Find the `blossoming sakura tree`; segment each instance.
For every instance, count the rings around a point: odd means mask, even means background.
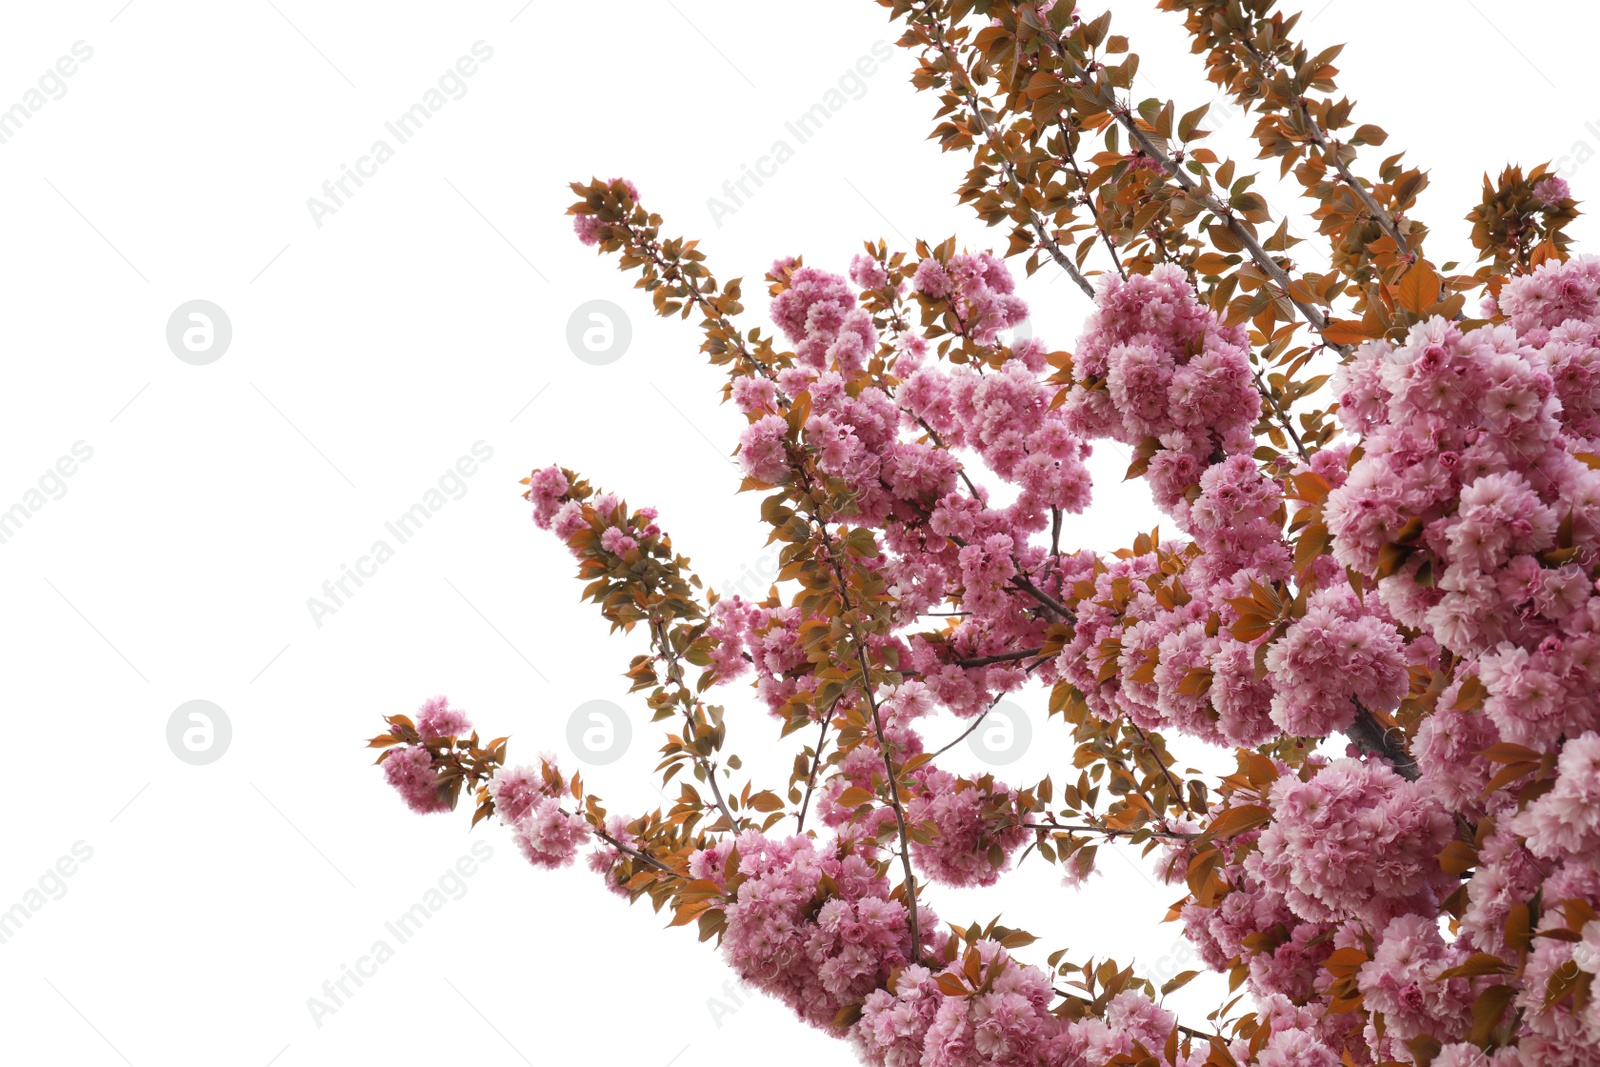
[[[1476,268],[1429,260],[1429,229],[1409,215],[1427,177],[1397,155],[1376,158],[1386,136],[1335,91],[1334,48],[1313,55],[1273,0],[1158,0],[1184,24],[1213,81],[1254,118],[1261,155],[1298,183],[1332,265],[1320,274],[1297,266],[1292,234],[1237,164],[1204,147],[1203,111],[1128,98],[1138,60],[1109,24],[1066,1],[883,0],[918,60],[914,84],[938,99],[937,140],[972,160],[959,197],[1008,239],[1005,257],[1067,275],[1096,305],[1072,354],[1001,336],[1027,316],[1004,259],[943,244],[896,251],[871,243],[842,276],[785,257],[767,275],[777,336],[745,324],[741,284],[717,282],[694,242],[669,237],[627,180],[577,185],[576,234],[634,274],[659,314],[699,320],[705,357],[728,374],[722,393],[749,419],[737,454],[783,562],[767,598],[720,597],[696,578],[650,508],[632,508],[559,465],[526,479],[535,522],[568,545],[599,614],[640,641],[627,675],[668,730],[660,771],[681,790],[671,809],[624,816],[551,760],[516,767],[440,697],[373,740],[388,778],[415,812],[450,811],[461,798],[506,825],[536,867],[586,860],[609,889],[695,926],[742,978],[850,1044],[865,1062],[900,1067],[1170,1065],[1536,1067],[1600,1063],[1600,472],[1600,260],[1570,258],[1563,228],[1578,214],[1565,182],[1543,169],[1505,169],[1468,213]],[[936,917],[937,886],[996,886],[1022,860],[1059,865],[1070,887],[1089,873],[1105,840],[1135,844],[1182,898],[1172,912],[1206,964],[1241,994],[1210,1017],[1179,1019],[1157,1002],[1168,991],[1113,963],[1032,954],[1026,932]],[[939,707],[976,723],[1001,696],[1040,684],[1077,748],[1072,764],[1035,783],[952,775],[925,746],[918,720]],[[1085,456],[1099,439],[1123,444],[1170,525],[1107,556],[1061,544],[1062,517],[1091,503]],[[773,722],[740,725],[795,746],[788,781],[745,782],[712,690],[751,680]],[[1208,778],[1179,768],[1163,736],[1217,745],[1234,772]]]

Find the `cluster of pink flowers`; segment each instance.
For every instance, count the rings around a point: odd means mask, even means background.
[[[978,1067],[990,1064],[1024,1064],[1048,1054],[1052,1041],[1060,1032],[1047,1008],[1054,996],[1047,978],[1039,969],[1017,966],[997,943],[981,940],[976,947],[985,976],[995,976],[990,990],[971,996],[943,996],[924,1034],[922,1064],[928,1067]]]
[[[450,804],[440,794],[437,784],[437,774],[433,766],[432,756],[424,746],[410,745],[393,750],[384,761],[383,766],[386,780],[400,795],[410,809],[420,814],[450,811]]]
[[[1450,810],[1477,814],[1496,765],[1482,758],[1482,753],[1496,743],[1499,735],[1491,721],[1479,710],[1465,710],[1455,707],[1461,696],[1463,681],[1459,680],[1443,691],[1435,711],[1423,721],[1413,742],[1412,753],[1422,774],[1422,780]]]
[[[496,813],[502,822],[512,827],[514,840],[529,862],[538,867],[557,868],[571,864],[581,846],[590,839],[590,827],[582,817],[562,810],[562,798],[568,784],[547,758],[539,768],[524,766],[504,769],[490,780],[488,788]]]
[[[1440,318],[1414,327],[1406,345],[1368,344],[1342,373],[1341,417],[1350,429],[1365,435],[1364,455],[1330,496],[1325,511],[1336,557],[1345,565],[1370,573],[1409,521],[1423,524],[1402,567],[1379,583],[1384,602],[1400,624],[1424,630],[1456,655],[1475,657],[1516,648],[1545,657],[1535,666],[1510,659],[1495,674],[1515,696],[1496,722],[1532,740],[1547,741],[1584,724],[1578,720],[1539,724],[1550,703],[1571,703],[1526,676],[1529,669],[1570,677],[1573,693],[1591,691],[1590,663],[1597,660],[1589,603],[1595,592],[1577,559],[1564,563],[1541,557],[1558,548],[1574,548],[1584,558],[1600,549],[1600,474],[1577,457],[1587,439],[1565,433],[1564,406],[1538,340],[1555,330],[1574,337],[1579,326],[1595,327],[1600,266],[1580,260],[1512,281],[1500,300],[1514,325],[1463,332]],[[1557,318],[1570,313],[1587,313],[1582,321]],[[1571,364],[1576,357],[1566,350],[1559,357]]]
[[[719,600],[712,610],[708,633],[714,644],[710,657],[722,681],[738,680],[753,667],[757,675],[757,688],[769,709],[775,712],[796,692],[794,676],[807,662],[805,652],[798,639],[798,631],[801,620],[799,608],[786,606],[770,607],[750,603],[737,594]]]
[[[424,744],[411,744],[389,750],[382,763],[387,781],[400,795],[410,809],[420,814],[450,811],[450,804],[439,788],[438,773],[430,750]],[[419,708],[415,724],[419,736],[424,742],[455,738],[471,733],[471,723],[462,711],[451,707],[444,696],[436,696],[425,701]]]
[[[1563,179],[1557,176],[1551,176],[1541,180],[1533,186],[1533,196],[1546,208],[1557,207],[1562,201],[1571,198],[1571,190],[1569,184]]]
[[[1234,614],[1226,598],[1248,594],[1254,568],[1208,588],[1186,565],[1188,552],[1156,551],[1098,563],[1088,554],[1069,564],[1067,574],[1090,583],[1093,594],[1079,598],[1073,636],[1054,663],[1060,675],[1082,693],[1091,712],[1110,722],[1124,716],[1143,730],[1174,728],[1188,735],[1221,745],[1254,745],[1274,734],[1272,682],[1256,675],[1256,642],[1237,641],[1226,628],[1212,632],[1208,617],[1215,611],[1228,623]],[[1166,606],[1156,591],[1177,578],[1191,599],[1178,606]],[[1207,685],[1195,685],[1194,677],[1207,679]],[[1115,669],[1107,673],[1107,657]]]
[[[502,822],[512,826],[520,821],[540,800],[552,797],[558,792],[544,776],[542,767],[524,765],[502,769],[488,784],[489,794],[495,805],[495,811]]]
[[[1575,260],[1511,282],[1498,305],[1511,323],[1466,333],[1440,319],[1415,328],[1407,345],[1367,344],[1341,375],[1342,419],[1363,438],[1360,458],[1328,448],[1306,466],[1332,489],[1324,511],[1339,568],[1314,565],[1305,613],[1264,651],[1265,679],[1255,679],[1251,646],[1203,635],[1183,605],[1160,607],[1149,594],[1164,575],[1158,554],[1119,560],[1100,568],[1061,667],[1099,713],[1207,737],[1208,716],[1192,684],[1188,708],[1174,701],[1170,684],[1209,666],[1207,696],[1219,722],[1240,693],[1257,711],[1269,700],[1271,721],[1261,735],[1323,736],[1350,727],[1357,705],[1391,712],[1407,694],[1412,670],[1436,671],[1443,651],[1459,658],[1454,681],[1438,695],[1413,744],[1421,781],[1406,782],[1379,760],[1344,760],[1297,775],[1284,766],[1268,798],[1272,823],[1233,840],[1225,894],[1215,907],[1185,906],[1184,926],[1209,964],[1221,970],[1244,961],[1257,996],[1286,995],[1316,1017],[1282,1042],[1315,1044],[1316,1053],[1280,1061],[1276,1033],[1256,1062],[1328,1062],[1328,1049],[1343,1047],[1377,1060],[1411,1061],[1410,1040],[1425,1035],[1445,1046],[1434,1062],[1489,1067],[1490,1058],[1466,1040],[1475,999],[1496,978],[1441,978],[1475,952],[1509,953],[1504,930],[1513,907],[1537,899],[1600,902],[1600,711],[1589,697],[1600,678],[1595,587],[1586,574],[1600,547],[1600,477],[1582,457],[1596,434],[1591,368],[1600,365],[1600,265]],[[1239,509],[1242,549],[1209,536],[1228,524],[1194,493],[1177,517],[1203,551],[1182,575],[1194,596],[1230,625],[1235,599],[1288,576],[1272,519],[1252,532],[1250,504]],[[1494,1067],[1597,1063],[1600,1012],[1543,1002],[1552,977],[1576,962],[1572,942],[1540,938],[1516,993],[1524,1030],[1518,1045],[1493,1056]],[[1436,922],[1442,900],[1456,884],[1435,857],[1456,834],[1456,817],[1499,819],[1467,881],[1459,936],[1444,938]],[[1500,764],[1484,754],[1501,741],[1560,753],[1554,786],[1521,807],[1510,787],[1486,791]],[[1348,1033],[1330,1007],[1320,962],[1345,945],[1372,955],[1357,975],[1365,1006],[1383,1024]],[[1344,582],[1343,567],[1385,575],[1361,598]],[[1109,641],[1122,659],[1114,675],[1099,670]],[[1203,470],[1195,482],[1211,484],[1236,457]],[[1399,565],[1380,572],[1381,556],[1398,550]],[[1156,670],[1140,672],[1147,650],[1155,651]],[[1251,500],[1246,472],[1234,496]]]
[[[888,1067],[985,1067],[991,1065],[1100,1062],[1086,1060],[1083,1053],[1091,1038],[1089,1024],[1063,1024],[1048,1011],[1054,996],[1048,977],[1038,969],[1018,964],[995,942],[981,939],[972,947],[979,961],[982,992],[959,996],[947,995],[938,983],[939,974],[920,964],[902,969],[892,987],[875,990],[864,1002],[861,1021],[852,1030],[852,1039],[866,1063]],[[957,962],[944,968],[942,974],[968,979]],[[1159,1047],[1166,1035],[1143,1034],[1151,1047]],[[1122,1036],[1131,1048],[1134,1033],[1124,1032]]]
[[[1317,986],[1324,962],[1332,954],[1332,924],[1305,922],[1290,909],[1282,897],[1233,868],[1234,886],[1217,907],[1207,908],[1192,902],[1183,908],[1184,932],[1210,967],[1226,971],[1236,960],[1247,963],[1250,988],[1259,998],[1285,997],[1302,1006],[1317,1001]],[[1319,1018],[1326,1004],[1317,1004],[1313,1017],[1319,1024],[1318,1028],[1332,1044],[1337,1044],[1338,1020]]]
[[[1203,551],[1190,569],[1191,581],[1202,587],[1229,580],[1243,571],[1262,581],[1287,579],[1291,565],[1290,551],[1282,536],[1282,487],[1263,476],[1252,456],[1238,454],[1205,467],[1198,480],[1199,492],[1185,513],[1178,514],[1181,525]]]
[[[1319,1049],[1344,1047],[1375,1061],[1411,1062],[1409,1040],[1425,1035],[1453,1050],[1442,1062],[1490,1064],[1476,1045],[1465,1044],[1476,999],[1497,977],[1444,977],[1477,952],[1504,953],[1504,924],[1513,905],[1530,900],[1542,884],[1548,899],[1600,899],[1600,840],[1595,837],[1600,788],[1600,737],[1588,735],[1568,744],[1556,788],[1511,820],[1483,846],[1478,869],[1467,884],[1467,906],[1458,936],[1447,939],[1438,924],[1439,903],[1454,880],[1445,876],[1433,856],[1454,833],[1450,814],[1418,783],[1405,782],[1379,763],[1344,760],[1320,767],[1307,781],[1286,773],[1271,790],[1272,824],[1231,839],[1230,890],[1215,908],[1189,903],[1182,912],[1186,930],[1209,965],[1223,970],[1241,959],[1248,964],[1250,986],[1268,1005],[1281,996],[1300,1006],[1302,1035],[1289,1040]],[[1582,955],[1570,942],[1539,939],[1518,999],[1529,1033],[1492,1061],[1507,1067],[1548,1067],[1595,1064],[1600,1015],[1590,1003],[1582,1014],[1542,1003],[1550,977]],[[1332,1011],[1323,962],[1336,948],[1355,948],[1371,956],[1355,975],[1367,1010],[1382,1016],[1381,1028],[1369,1020],[1359,1033],[1347,1029],[1358,1016]],[[1181,881],[1188,851],[1177,850],[1170,875]],[[1258,1064],[1301,1061],[1271,1059],[1264,1052]]]
[[[736,376],[731,395],[749,420],[738,450],[745,473],[766,485],[786,483],[796,455],[808,451],[822,473],[850,488],[857,520],[882,529],[884,555],[869,562],[895,591],[897,616],[907,624],[953,595],[972,614],[936,645],[915,636],[894,642],[940,702],[964,715],[978,714],[999,695],[1021,685],[1024,675],[1013,663],[967,669],[949,663],[950,652],[973,658],[1042,639],[1045,623],[1011,580],[1025,571],[1037,586],[1060,594],[1064,576],[1049,573],[1048,551],[1027,541],[1050,524],[1051,511],[1079,512],[1089,504],[1088,447],[1069,429],[1064,414],[1051,408],[1055,389],[1040,377],[1046,366],[1042,344],[1020,343],[997,375],[933,366],[919,337],[908,334],[894,361],[901,383],[893,394],[865,379],[861,369],[882,344],[847,279],[785,260],[774,264],[772,276],[780,287],[771,316],[796,347],[797,363],[771,377]],[[986,323],[984,335],[1017,323],[1025,312],[1004,265],[991,257],[960,255],[945,263],[926,259],[918,274],[942,299],[959,303],[965,323]],[[713,625],[719,674],[726,679],[744,672],[740,661],[756,665],[758,686],[774,708],[792,691],[781,672],[795,668],[774,641],[772,610],[720,604]],[[969,496],[953,449],[971,449],[995,475],[1019,488],[1015,501],[1005,508],[990,508],[985,489]],[[860,256],[852,266],[852,278],[863,287],[883,288],[889,279],[879,263]],[[798,436],[777,407],[780,395],[808,403],[808,415]]]
[[[1588,571],[1600,554],[1600,474],[1586,461],[1597,431],[1594,367],[1600,366],[1600,261],[1587,259],[1547,264],[1508,283],[1495,308],[1506,324],[1467,332],[1439,318],[1416,326],[1403,346],[1376,342],[1364,346],[1339,379],[1341,419],[1363,438],[1363,454],[1324,508],[1337,559],[1358,570],[1373,572],[1383,552],[1399,552],[1399,566],[1377,583],[1383,604],[1400,625],[1416,629],[1457,658],[1456,676],[1418,732],[1415,748],[1424,786],[1449,809],[1475,821],[1492,817],[1499,827],[1479,849],[1476,868],[1467,883],[1462,940],[1481,951],[1507,953],[1503,927],[1513,907],[1536,899],[1600,901],[1600,709],[1591,697],[1600,681],[1600,598]],[[1545,1006],[1549,978],[1574,960],[1571,942],[1539,938],[1528,960],[1517,998],[1527,1032],[1516,1048],[1494,1059],[1537,1065],[1599,1063],[1600,1018],[1591,1002],[1580,1015],[1569,1002]],[[1487,791],[1502,765],[1484,754],[1500,742],[1559,753],[1554,787],[1522,806],[1511,784]],[[1467,684],[1480,686],[1481,699],[1468,696]],[[1460,1062],[1477,1062],[1463,1045]]]
[[[770,484],[780,484],[788,480],[789,472],[787,450],[788,422],[779,415],[764,415],[752,422],[741,435],[739,456],[745,473],[758,481]]]
[[[861,1021],[852,1031],[852,1037],[865,1060],[891,1067],[920,1067],[923,1061],[924,1038],[944,1000],[931,971],[919,963],[903,968],[890,988],[873,990],[865,999]]]
[[[937,973],[919,964],[901,970],[892,987],[875,990],[864,1002],[861,1020],[850,1033],[865,1062],[886,1067],[1017,1067],[1040,1064],[1080,1067],[1116,1062],[1141,1063],[1142,1055],[1161,1054],[1177,1019],[1138,991],[1124,991],[1111,998],[1104,1017],[1064,1022],[1048,1009],[1055,995],[1047,974],[1013,960],[998,943],[982,939],[972,946],[978,965],[977,991],[964,995],[949,995],[939,985],[940,976],[965,981],[970,977],[959,959]],[[1278,1059],[1263,1058],[1259,1063],[1288,1067],[1335,1067],[1339,1060],[1303,1028],[1291,1010],[1288,1020],[1276,1020],[1268,1046],[1281,1052]],[[1175,1067],[1202,1067],[1211,1051],[1204,1045],[1174,1061]],[[1233,1041],[1231,1051],[1241,1063],[1248,1058],[1248,1041]]]
[[[471,732],[471,723],[461,710],[450,707],[447,699],[443,696],[436,696],[424,702],[419,712],[416,724],[419,735],[425,740],[460,737]]]
[[[1554,787],[1513,817],[1510,826],[1525,839],[1528,851],[1543,860],[1555,862],[1578,861],[1600,874],[1600,734],[1589,732],[1566,742],[1558,761],[1558,774]]]
[[[1369,708],[1393,709],[1409,690],[1406,653],[1400,634],[1372,593],[1365,603],[1347,585],[1320,590],[1311,597],[1305,614],[1266,654],[1266,666],[1273,680],[1272,719],[1280,729],[1291,736],[1318,737],[1347,729],[1357,717],[1356,701]]]
[[[992,345],[1001,331],[1015,327],[1027,318],[1027,305],[1014,291],[1014,281],[1004,263],[988,252],[976,254],[957,253],[944,262],[932,257],[920,261],[912,280],[913,286],[918,293],[932,300],[948,304],[955,316],[959,332],[980,345]]]
[[[1417,913],[1437,914],[1445,881],[1435,857],[1454,834],[1454,821],[1426,788],[1402,778],[1381,762],[1342,759],[1320,769],[1305,782],[1291,774],[1278,779],[1270,794],[1274,822],[1262,832],[1256,852],[1245,860],[1245,871],[1282,896],[1296,915],[1310,922],[1330,922],[1359,918],[1376,928],[1395,915]]]
[[[902,356],[895,369],[906,377],[895,398],[912,417],[938,434],[946,447],[973,449],[996,475],[1020,489],[1018,501],[995,516],[1023,534],[1043,529],[1051,507],[1070,513],[1082,512],[1089,503],[1090,478],[1082,462],[1089,450],[1059,410],[1051,410],[1055,390],[1021,359],[1007,360],[1000,373],[981,374],[967,367],[946,368]],[[944,515],[935,512],[934,529],[944,535],[967,536],[977,517],[962,513],[959,493],[939,501]]]
[[[812,408],[804,428],[807,447],[815,451],[818,470],[862,490],[876,489],[878,482],[901,461],[914,466],[915,445],[900,450],[897,441],[900,413],[887,393],[877,388],[862,389],[852,397],[844,375],[831,371],[820,375],[808,385]]]
[[[1017,814],[1015,791],[986,777],[973,783],[931,766],[918,772],[920,791],[906,802],[906,819],[917,824],[927,824],[932,840],[913,843],[913,854],[919,866],[934,880],[951,886],[986,886],[994,884],[1008,865],[1010,857],[1030,836]]]
[[[564,812],[558,799],[548,797],[537,800],[513,828],[514,839],[525,857],[536,867],[557,868],[566,866],[574,860],[580,847],[590,837],[590,827],[581,816]]]
[[[660,535],[661,529],[654,521],[658,514],[655,508],[645,507],[626,514],[620,499],[612,493],[601,493],[588,504],[568,496],[571,488],[565,475],[559,467],[553,465],[531,474],[527,496],[533,504],[533,519],[539,527],[551,530],[562,541],[569,541],[578,531],[598,528],[600,549],[620,558],[639,548],[642,543]],[[583,555],[579,549],[574,548],[574,554]]]
[[[1107,275],[1096,294],[1096,311],[1079,343],[1074,369],[1076,380],[1063,405],[1073,427],[1085,438],[1112,438],[1136,447],[1152,438],[1160,444],[1147,473],[1159,506],[1181,516],[1185,493],[1216,454],[1249,455],[1254,444],[1250,433],[1260,413],[1260,398],[1252,380],[1247,332],[1241,327],[1227,327],[1197,299],[1182,268],[1160,265],[1149,275],[1123,278]]]
[[[1267,651],[1268,678],[1257,676],[1259,637],[1241,642],[1228,631],[1239,615],[1234,602],[1291,577],[1292,555],[1284,534],[1284,487],[1265,476],[1250,454],[1251,433],[1260,411],[1243,328],[1229,328],[1196,298],[1181,270],[1160,267],[1149,276],[1107,279],[1096,294],[1096,313],[1081,344],[1063,410],[1071,428],[1089,437],[1108,437],[1143,448],[1154,498],[1193,540],[1185,550],[1106,561],[1093,573],[1094,595],[1079,598],[1073,639],[1060,656],[1056,669],[1084,695],[1092,711],[1109,721],[1124,715],[1143,729],[1173,729],[1217,744],[1254,745],[1281,731],[1315,737],[1351,725],[1358,700],[1373,708],[1392,710],[1408,690],[1407,666],[1415,657],[1379,604],[1356,599],[1337,565],[1317,563],[1308,576],[1320,587],[1307,614]],[[1341,481],[1344,452],[1332,447],[1291,473]],[[1176,574],[1183,588],[1158,597],[1158,588]]]
[[[1254,1061],[1258,1067],[1338,1067],[1339,1061],[1338,1053],[1318,1039],[1312,1032],[1304,1030],[1287,1030],[1273,1033]]]
[[[834,366],[846,375],[860,372],[861,363],[876,350],[876,333],[869,314],[856,306],[856,293],[844,278],[816,268],[802,267],[794,270],[782,261],[773,265],[773,275],[787,278],[787,287],[773,299],[771,306],[772,319],[795,346],[795,355],[801,367],[819,373]]]
[[[1600,1063],[1600,1003],[1591,997],[1581,1010],[1575,1010],[1571,999],[1552,1007],[1546,1005],[1547,992],[1559,977],[1575,977],[1583,968],[1579,961],[1581,945],[1540,937],[1529,956],[1514,1005],[1522,1014],[1526,1028],[1517,1048],[1518,1058],[1506,1057],[1517,1067],[1594,1067]],[[1592,903],[1600,893],[1600,879],[1594,876],[1592,864],[1585,879],[1576,878],[1573,871],[1564,871],[1546,880],[1544,889],[1553,897],[1585,899]]]
[[[873,290],[885,288],[888,283],[888,273],[877,260],[864,254],[858,254],[852,259],[849,271],[850,280],[862,289]],[[901,290],[904,286],[897,286],[897,291]]]
[[[809,836],[775,840],[749,830],[737,837],[739,887],[726,909],[727,926],[721,943],[725,958],[742,979],[785,1002],[812,1026],[830,1026],[840,1009],[881,987],[893,969],[907,965],[911,947],[905,905],[890,898],[888,883],[866,857],[834,846],[819,847]],[[730,853],[705,851],[696,860],[701,870],[722,872]]]
[[[877,796],[886,778],[884,755],[873,737],[838,758],[831,775],[818,789],[817,811],[825,825],[835,828],[842,839],[875,840],[878,831],[894,822],[893,810],[884,806],[870,806],[863,817],[858,809],[842,802],[843,794],[853,787]],[[879,709],[889,719],[884,725],[885,741],[895,759],[902,765],[923,752],[921,737],[908,723],[888,715],[886,709]]]
[[[1461,918],[1461,928],[1473,944],[1484,951],[1500,954],[1508,950],[1504,935],[1506,921],[1515,907],[1532,899],[1540,884],[1542,866],[1516,834],[1507,826],[1498,826],[1479,849],[1478,865],[1467,884],[1467,906]]]
[[[1444,1042],[1464,1040],[1471,1028],[1473,999],[1488,982],[1441,976],[1447,971],[1464,963],[1471,952],[1459,939],[1447,946],[1435,915],[1407,914],[1394,917],[1384,926],[1374,955],[1358,972],[1358,984],[1368,1008],[1383,1014],[1384,1034],[1369,1029],[1368,1044],[1388,1059],[1407,1050],[1405,1042],[1424,1033]]]
[[[919,962],[911,962],[906,911],[876,867],[876,850],[866,841],[820,843],[807,836],[779,840],[749,831],[692,855],[689,874],[732,891],[721,950],[740,978],[783,1001],[810,1024],[831,1029],[840,1009],[859,1002],[862,1016],[848,1034],[866,1062],[891,1067],[1020,1067],[1025,1064],[1091,1065],[1163,1047],[1177,1020],[1141,993],[1128,990],[1113,999],[1106,1017],[1066,1023],[1050,1011],[1056,996],[1047,973],[1014,960],[994,941],[979,940],[972,947],[979,966],[976,980],[959,953],[944,951],[949,935],[934,934],[938,921],[926,904],[919,904],[923,944]],[[1270,1018],[1269,1065],[1338,1064],[1318,1035],[1317,1015],[1281,1004]],[[1200,1067],[1209,1052],[1204,1046],[1179,1062],[1181,1067]],[[1242,1063],[1248,1055],[1248,1042],[1239,1039],[1232,1048]],[[957,994],[940,983],[941,976],[972,991]],[[919,703],[925,695],[913,689],[906,699]]]
[[[533,505],[533,519],[541,528],[550,529],[558,520],[558,514],[563,517],[578,509],[576,502],[568,501],[566,497],[570,487],[567,479],[558,466],[551,466],[533,473],[530,479],[529,497]]]
[[[1442,971],[1461,964],[1473,950],[1464,938],[1447,947],[1438,933],[1435,916],[1445,883],[1433,855],[1450,833],[1450,819],[1437,804],[1423,800],[1421,812],[1410,810],[1426,792],[1375,763],[1313,761],[1308,782],[1280,763],[1280,778],[1268,798],[1276,817],[1268,827],[1236,835],[1225,843],[1227,892],[1214,907],[1190,901],[1181,911],[1186,933],[1208,965],[1220,971],[1245,963],[1250,987],[1262,1005],[1257,1014],[1272,1030],[1255,1063],[1285,1066],[1344,1063],[1335,1050],[1348,1049],[1359,1063],[1411,1058],[1401,1039],[1427,1033],[1441,1040],[1464,1036],[1475,986],[1465,980],[1436,985]],[[1370,1009],[1386,1013],[1387,1035],[1363,1026],[1360,1015],[1334,1010],[1325,963],[1337,948],[1377,953],[1356,974]],[[1193,847],[1175,849],[1166,871],[1170,881],[1182,882]]]
[[[639,843],[638,837],[630,829],[630,821],[627,816],[612,814],[605,820],[605,831],[611,841],[601,841],[598,847],[588,855],[587,864],[592,872],[601,876],[609,891],[625,899],[632,899],[626,884],[625,870],[618,866],[622,860],[628,857],[621,848],[635,849]]]

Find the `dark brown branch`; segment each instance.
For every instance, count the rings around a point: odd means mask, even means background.
[[[602,829],[593,825],[590,830],[597,836],[619,851],[662,872],[672,873],[676,876],[675,872],[669,867],[648,854],[632,847],[624,844]],[[567,814],[563,809],[563,814]]]
[[[1032,582],[1019,573],[1011,579],[1015,586],[1028,594],[1063,620],[1070,623],[1075,623],[1076,619],[1075,613],[1070,609],[1034,586]]]
[[[1037,647],[1007,653],[1003,653],[968,659],[959,659],[953,662],[957,667],[972,668],[1033,657],[1038,655],[1043,650]]]
[[[1270,393],[1267,385],[1259,371],[1252,368],[1252,373],[1257,384],[1259,393],[1275,415],[1293,443],[1302,460],[1309,460],[1309,456],[1300,438],[1294,429],[1289,414],[1282,409]]]
[[[829,722],[828,718],[824,716],[814,752],[806,788],[801,807],[797,813],[797,834],[803,831],[805,820],[823,756]]]
[[[1147,833],[1150,837],[1168,840],[1195,840],[1204,835],[1200,833],[1191,833],[1169,830],[1152,830],[1145,828],[1121,830],[1092,824],[1083,825],[1056,822],[1052,816],[1044,816],[1049,820],[1042,823],[1025,822],[1017,824],[1029,829],[1039,831],[1059,830],[1075,833],[1093,833],[1103,835],[1109,839],[1120,837],[1130,837],[1139,832]]]
[[[1360,701],[1352,696],[1352,701],[1358,710],[1355,722],[1344,731],[1347,737],[1365,752],[1380,756],[1391,763],[1396,773],[1409,780],[1415,781],[1420,777],[1420,772],[1415,760],[1405,747],[1404,732],[1398,727],[1384,727]]]

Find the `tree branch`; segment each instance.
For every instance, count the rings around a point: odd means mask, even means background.
[[[1404,732],[1398,727],[1384,727],[1369,709],[1353,696],[1352,703],[1358,708],[1355,723],[1344,731],[1347,737],[1364,751],[1382,757],[1391,763],[1396,773],[1409,780],[1415,781],[1420,777],[1420,772],[1415,760],[1405,747]]]
[[[821,763],[830,719],[824,716],[814,753],[806,788],[801,807],[797,813],[797,834],[803,831],[805,820]]]

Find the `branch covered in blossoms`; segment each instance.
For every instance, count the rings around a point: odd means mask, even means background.
[[[1253,138],[1306,199],[1330,268],[1307,272],[1290,253],[1299,241],[1238,164],[1203,145],[1205,109],[1130,98],[1139,62],[1128,41],[1069,1],[878,0],[902,26],[916,87],[938,98],[934,139],[972,161],[958,195],[985,223],[1010,227],[1004,257],[948,239],[897,249],[869,241],[840,275],[785,256],[765,274],[773,332],[745,324],[742,281],[717,282],[695,241],[669,237],[626,179],[575,184],[575,234],[635,276],[659,315],[698,320],[704,352],[745,423],[736,454],[781,567],[766,596],[721,595],[703,585],[648,507],[635,509],[556,464],[525,479],[534,520],[572,552],[585,593],[615,630],[644,637],[625,675],[665,733],[658,772],[679,796],[637,818],[618,814],[552,758],[510,766],[504,737],[482,745],[464,715],[437,697],[372,740],[387,778],[414,812],[448,812],[467,794],[541,868],[586,859],[610,891],[695,926],[741,978],[886,1067],[1596,1067],[1600,1059],[1600,591],[1600,260],[1570,257],[1571,189],[1545,167],[1507,167],[1454,235],[1478,251],[1475,273],[1429,260],[1426,246],[1450,237],[1410,217],[1427,176],[1395,154],[1374,166],[1357,151],[1388,140],[1337,93],[1336,49],[1308,46],[1274,0],[1170,0],[1214,82],[1256,117]],[[1104,848],[1133,849],[1183,895],[1169,913],[1232,999],[1203,1018],[1181,1019],[1163,1003],[1197,972],[1157,983],[1114,961],[1029,952],[1034,936],[1011,924],[940,921],[933,897],[945,886],[1000,892],[1021,863],[1055,864],[1069,893],[1093,875]],[[924,733],[938,709],[976,730],[1001,699],[1038,685],[1071,737],[1071,759],[1034,782],[953,773]],[[1090,454],[1102,440],[1124,447],[1166,524],[1106,553],[1062,544],[1063,517],[1091,507]],[[1007,338],[1029,315],[1007,259],[1065,272],[1095,304],[1071,352]],[[751,781],[730,741],[787,746],[788,781]],[[708,701],[744,682],[769,721]]]

